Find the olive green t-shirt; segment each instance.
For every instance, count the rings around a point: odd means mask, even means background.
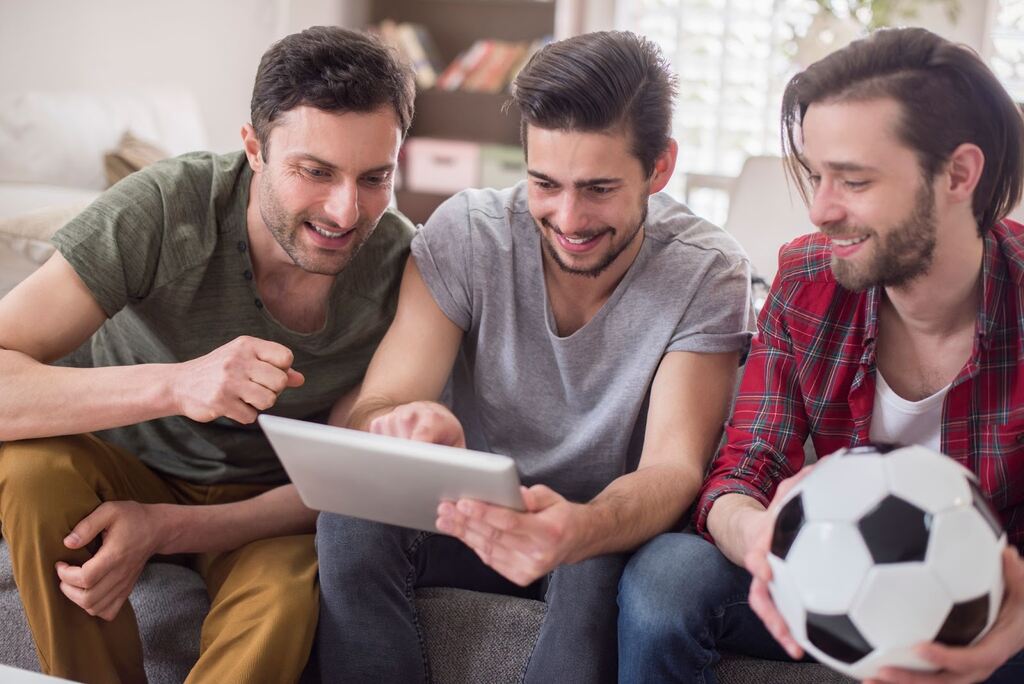
[[[320,331],[306,334],[286,329],[263,307],[253,279],[246,220],[251,171],[242,152],[224,155],[194,153],[157,163],[117,183],[53,237],[54,244],[81,277],[109,318],[75,361],[100,366],[180,362],[196,358],[243,335],[279,342],[294,352],[294,368],[306,375],[304,386],[286,389],[268,414],[323,421],[335,401],[361,380],[373,353],[393,317],[402,273],[414,227],[398,212],[387,211],[366,243],[336,280],[330,294],[326,323]],[[198,483],[285,483],[286,475],[259,427],[221,418],[204,425],[179,415],[101,432],[102,437],[138,455],[143,462],[157,471]]]

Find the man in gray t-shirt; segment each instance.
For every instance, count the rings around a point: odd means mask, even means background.
[[[231,154],[194,153],[158,163],[119,182],[54,236],[57,254],[0,302],[0,515],[18,588],[44,671],[81,682],[145,682],[146,676],[136,618],[126,600],[150,555],[185,555],[207,584],[210,604],[190,682],[297,682],[311,650],[318,605],[313,512],[305,508],[254,420],[259,412],[343,423],[370,358],[390,323],[413,226],[388,208],[399,146],[412,118],[412,75],[379,41],[350,31],[320,26],[279,40],[262,58],[252,96],[252,123],[242,127],[244,151]],[[88,340],[71,365],[53,364]]]
[[[414,238],[394,322],[375,355],[349,423],[359,429],[507,454],[515,460],[524,484],[525,514],[471,500],[439,503],[436,535],[321,513],[317,534],[321,586],[320,669],[344,680],[407,682],[430,678],[412,599],[416,587],[442,585],[544,598],[549,607],[524,677],[529,681],[615,681],[616,586],[628,552],[679,522],[698,491],[727,413],[736,371],[750,336],[749,263],[735,241],[662,193],[675,165],[676,145],[669,137],[672,81],[655,46],[629,33],[597,33],[555,43],[539,52],[517,79],[514,98],[523,116],[529,180],[507,190],[465,190],[443,204]]]

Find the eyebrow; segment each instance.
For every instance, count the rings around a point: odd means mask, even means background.
[[[292,156],[292,160],[308,160],[313,162],[330,170],[337,170],[337,166],[310,153],[299,153]],[[361,172],[360,175],[372,174],[391,171],[395,168],[395,164],[389,163],[370,169]]]
[[[601,178],[594,178],[574,181],[573,185],[578,189],[599,185],[604,185],[622,183],[622,178],[604,177]],[[540,172],[528,169],[527,174],[533,177],[557,185],[562,185],[558,181]]]
[[[869,166],[852,162],[825,162],[823,165],[831,171],[840,172],[873,172],[879,170],[875,167]]]

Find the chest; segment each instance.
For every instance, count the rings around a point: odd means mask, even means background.
[[[910,401],[919,401],[936,393],[955,379],[970,358],[974,343],[974,330],[972,326],[942,339],[916,337],[899,330],[880,330],[876,349],[877,365],[890,387],[900,396]]]
[[[259,285],[260,301],[273,318],[285,327],[295,332],[307,334],[321,330],[326,323],[330,285],[287,283],[264,283]]]

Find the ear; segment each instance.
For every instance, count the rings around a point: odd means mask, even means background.
[[[674,139],[669,138],[668,143],[662,153],[656,158],[653,170],[650,179],[649,194],[653,194],[659,192],[664,189],[673,174],[676,162],[678,151],[678,144]]]
[[[963,143],[953,151],[946,165],[944,181],[950,202],[971,204],[974,192],[979,182],[984,169],[985,160],[983,151],[976,145],[969,143]]]
[[[241,129],[241,134],[244,150],[251,168],[255,172],[261,172],[263,161],[261,153],[261,146],[259,140],[251,123],[245,123]]]

